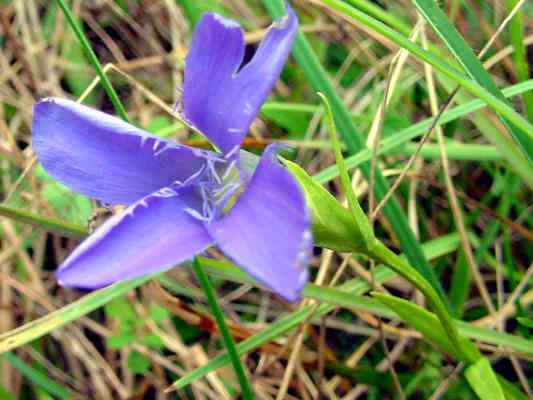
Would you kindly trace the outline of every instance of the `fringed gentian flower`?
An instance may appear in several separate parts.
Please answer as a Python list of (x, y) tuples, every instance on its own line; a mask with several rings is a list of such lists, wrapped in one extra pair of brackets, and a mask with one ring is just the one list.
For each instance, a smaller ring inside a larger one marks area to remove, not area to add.
[(192, 148), (163, 140), (114, 117), (67, 100), (47, 98), (34, 105), (33, 148), (44, 167), (51, 175), (75, 191), (110, 205), (123, 204), (128, 206), (123, 213), (113, 216), (75, 249), (57, 271), (57, 279), (63, 286), (93, 289), (118, 281), (166, 270), (215, 244), (230, 258), (265, 285), (288, 301), (297, 301), (308, 278), (307, 265), (312, 247), (310, 220), (303, 193), (295, 179), (276, 159), (277, 146), (268, 146), (252, 174), (242, 167), (240, 145), (258, 111), (275, 83), (290, 52), (298, 24), (295, 13), (288, 7), (288, 15), (272, 25), (251, 61), (241, 68), (245, 46), (241, 28), (237, 23), (215, 14), (206, 14), (196, 28), (186, 61), (182, 104), (185, 120), (207, 137), (221, 152), (214, 152)]

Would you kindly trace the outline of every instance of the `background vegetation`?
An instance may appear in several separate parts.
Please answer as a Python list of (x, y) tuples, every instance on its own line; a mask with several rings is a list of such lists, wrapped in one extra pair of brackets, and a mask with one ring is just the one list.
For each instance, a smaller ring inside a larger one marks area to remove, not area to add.
[[(200, 260), (213, 285), (258, 399), (381, 399), (394, 398), (491, 399), (531, 397), (532, 270), (533, 96), (533, 4), (523, 0), (450, 0), (437, 4), (432, 1), (294, 0), (302, 29), (281, 79), (245, 142), (247, 150), (258, 153), (271, 141), (289, 142), (295, 149), (290, 158), (343, 203), (346, 190), (338, 178), (339, 171), (318, 91), (324, 92), (330, 102), (354, 192), (373, 225), (377, 237), (396, 253), (402, 253), (441, 297), (461, 336), (470, 339), (491, 364), (477, 364), (475, 370), (446, 337), (447, 327), (425, 310), (428, 301), (413, 285), (370, 257), (317, 248), (311, 264), (312, 280), (300, 305), (288, 305), (265, 291), (215, 251)], [(95, 67), (56, 1), (0, 0), (0, 192), (0, 385), (0, 399), (106, 398), (189, 398), (238, 399), (240, 389), (205, 296), (187, 264), (161, 276), (122, 283), (89, 294), (59, 287), (52, 273), (83, 236), (96, 204), (53, 181), (35, 161), (31, 148), (32, 103), (44, 95), (83, 99), (84, 103), (111, 113), (117, 113), (103, 86), (98, 83)], [(251, 56), (273, 16), (283, 15), (281, 0), (102, 0), (66, 2), (134, 124), (158, 135), (200, 147), (208, 143), (190, 132), (173, 116), (171, 106), (179, 98), (183, 64), (192, 29), (204, 11), (215, 11), (239, 21), (247, 32), (247, 56)]]

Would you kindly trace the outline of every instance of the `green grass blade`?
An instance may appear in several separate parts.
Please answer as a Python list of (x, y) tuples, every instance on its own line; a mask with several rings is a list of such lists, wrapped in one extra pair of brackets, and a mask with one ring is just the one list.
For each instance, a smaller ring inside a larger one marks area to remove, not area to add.
[(96, 70), (101, 82), (115, 109), (121, 118), (126, 121), (129, 121), (128, 115), (112, 85), (106, 75), (100, 63), (89, 42), (78, 23), (75, 17), (72, 13), (70, 9), (66, 4), (64, 0), (57, 0), (58, 3), (65, 15), (69, 24), (73, 30), (91, 63)]
[(223, 340), (234, 369), (239, 381), (242, 393), (243, 399), (248, 400), (252, 400), (254, 397), (252, 389), (246, 373), (239, 356), (236, 350), (233, 338), (225, 322), (225, 319), (221, 308), (217, 301), (215, 292), (206, 273), (200, 264), (198, 259), (196, 256), (193, 261), (193, 269), (206, 295), (207, 300), (212, 310)]
[(58, 233), (67, 237), (80, 238), (87, 236), (87, 229), (82, 226), (77, 225), (65, 222), (61, 220), (45, 217), (26, 211), (3, 205), (0, 205), (0, 215), (14, 220), (29, 224), (36, 227), (44, 229), (49, 231)]
[[(509, 105), (488, 72), (457, 30), (449, 21), (446, 15), (434, 0), (413, 0), (416, 7), (429, 23), (461, 64), (472, 79), (497, 99)], [(517, 127), (513, 126), (513, 122), (505, 118), (501, 118), (509, 132), (519, 145), (525, 156), (532, 162), (533, 153), (533, 127), (528, 131), (522, 131)]]
[[(518, 80), (525, 81), (530, 78), (530, 68), (527, 59), (524, 34), (524, 15), (521, 9), (514, 15), (509, 24), (510, 39), (514, 49), (513, 58), (515, 63)], [(526, 113), (530, 122), (533, 122), (533, 93), (528, 92), (522, 95)], [(507, 0), (507, 4), (509, 12), (516, 6), (519, 0)]]
[[(298, 32), (293, 49), (293, 53), (313, 89), (324, 93), (331, 103), (337, 127), (341, 133), (349, 154), (353, 154), (365, 148), (365, 143), (363, 137), (354, 124), (350, 113), (338, 95), (333, 85), (310, 45), (302, 32)], [(402, 249), (411, 263), (422, 275), (436, 289), (444, 300), (445, 294), (436, 275), (425, 258), (418, 242), (408, 224), (407, 219), (395, 197), (391, 196), (390, 200), (385, 206), (383, 211), (400, 241)], [(375, 175), (375, 191), (377, 199), (383, 199), (389, 188), (388, 184), (378, 168)], [(263, 4), (273, 17), (279, 17), (285, 14), (283, 0), (264, 0)], [(362, 163), (361, 169), (368, 180), (372, 172), (370, 163)]]
[(2, 355), (11, 365), (12, 367), (16, 369), (25, 377), (39, 387), (40, 387), (49, 394), (61, 399), (67, 399), (71, 398), (71, 391), (65, 387), (52, 380), (45, 374), (37, 370), (12, 353), (9, 352)]

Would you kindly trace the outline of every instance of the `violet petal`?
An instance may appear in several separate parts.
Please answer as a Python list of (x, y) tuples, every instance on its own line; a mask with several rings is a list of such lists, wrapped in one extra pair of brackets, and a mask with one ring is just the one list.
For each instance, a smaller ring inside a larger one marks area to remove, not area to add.
[(110, 204), (131, 204), (149, 194), (178, 180), (183, 182), (203, 165), (203, 157), (197, 157), (198, 150), (170, 142), (150, 134), (108, 114), (90, 108), (72, 101), (56, 98), (47, 98), (34, 105), (32, 136), (32, 146), (39, 160), (50, 175), (70, 188), (74, 191)]
[(122, 213), (113, 217), (107, 221), (75, 249), (55, 273), (62, 286), (91, 289), (101, 287), (120, 280), (133, 278), (166, 270), (190, 258), (212, 244), (212, 239), (202, 223), (185, 211), (186, 207), (195, 206), (198, 201), (195, 187), (185, 187), (173, 189), (167, 187), (142, 199), (129, 207)]
[(293, 10), (287, 6), (287, 16), (273, 23), (251, 61), (237, 72), (243, 59), (244, 49), (244, 42), (242, 30), (236, 22), (211, 13), (203, 16), (194, 33), (190, 49), (185, 62), (185, 73), (183, 95), (183, 106), (186, 119), (209, 138), (223, 153), (228, 153), (241, 143), (257, 113), (275, 84), (289, 55), (298, 25), (298, 20)]
[(275, 146), (269, 146), (263, 155), (248, 186), (228, 213), (220, 219), (213, 221), (206, 226), (220, 249), (259, 281), (287, 300), (293, 302), (300, 298), (300, 293), (308, 279), (307, 266), (312, 249), (312, 236), (310, 228), (310, 219), (303, 192), (294, 178), (276, 159)]

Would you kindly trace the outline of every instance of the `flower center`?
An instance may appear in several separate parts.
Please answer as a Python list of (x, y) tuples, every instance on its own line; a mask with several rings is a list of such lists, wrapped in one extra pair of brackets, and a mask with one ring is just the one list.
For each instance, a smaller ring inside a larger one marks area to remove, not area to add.
[(187, 208), (186, 211), (194, 217), (203, 221), (210, 221), (228, 212), (235, 203), (238, 196), (242, 191), (244, 183), (244, 173), (239, 167), (239, 162), (235, 156), (220, 157), (212, 153), (203, 153), (202, 156), (205, 160), (205, 164), (197, 174), (194, 184), (198, 191), (202, 201), (199, 209)]

